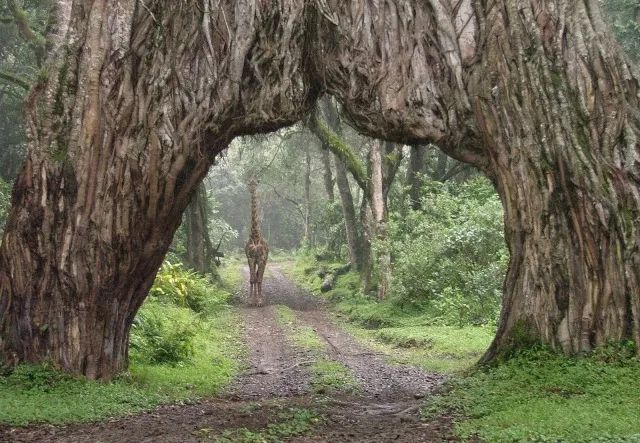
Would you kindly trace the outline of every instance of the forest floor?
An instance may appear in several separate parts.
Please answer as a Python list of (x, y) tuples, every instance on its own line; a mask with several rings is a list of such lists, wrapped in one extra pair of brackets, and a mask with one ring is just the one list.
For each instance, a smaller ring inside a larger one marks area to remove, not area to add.
[[(384, 353), (367, 348), (334, 323), (325, 307), (318, 299), (293, 283), (276, 263), (268, 268), (263, 286), (266, 302), (263, 308), (246, 307), (246, 288), (237, 298), (237, 309), (244, 322), (246, 345), (246, 368), (222, 395), (191, 404), (163, 406), (149, 412), (95, 423), (60, 426), (38, 425), (9, 430), (3, 437), (18, 442), (275, 442), (281, 441), (304, 442), (438, 442), (454, 440), (451, 417), (442, 416), (426, 421), (421, 420), (420, 409), (425, 397), (433, 394), (444, 381), (444, 376), (426, 372), (413, 366), (391, 363)], [(249, 273), (244, 269), (245, 283)]]

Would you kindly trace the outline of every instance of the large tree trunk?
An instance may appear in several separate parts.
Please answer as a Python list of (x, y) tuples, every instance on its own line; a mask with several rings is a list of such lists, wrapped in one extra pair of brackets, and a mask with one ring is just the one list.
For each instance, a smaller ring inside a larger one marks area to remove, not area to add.
[[(129, 329), (135, 314), (146, 296), (191, 196), (216, 156), (236, 134), (263, 132), (298, 121), (314, 103), (316, 94), (306, 80), (310, 71), (302, 54), (308, 52), (308, 40), (303, 35), (308, 11), (304, 4), (288, 5), (285, 12), (262, 8), (253, 1), (222, 2), (204, 1), (202, 8), (184, 7), (182, 2), (146, 1), (144, 5), (126, 0), (58, 2), (56, 34), (46, 76), (34, 89), (27, 104), (29, 148), (27, 159), (14, 188), (13, 205), (0, 250), (0, 357), (5, 363), (52, 361), (66, 370), (93, 378), (109, 378), (126, 366)], [(263, 56), (267, 50), (278, 52), (278, 65)], [(247, 60), (253, 65), (250, 71), (242, 69)]]
[[(358, 9), (336, 3), (322, 10), (327, 18), (323, 27), (334, 37), (323, 40), (323, 64), (330, 92), (340, 98), (346, 115), (367, 134), (412, 143), (434, 142), (452, 157), (478, 167), (492, 178), (505, 206), (506, 235), (511, 256), (499, 329), (485, 362), (513, 348), (541, 342), (572, 355), (608, 342), (631, 338), (640, 346), (640, 201), (638, 81), (603, 22), (596, 0), (538, 0), (527, 2), (500, 0), (490, 3), (472, 0), (452, 1), (430, 0), (401, 7), (394, 2)], [(353, 41), (358, 42), (358, 52), (353, 52)]]
[(235, 136), (273, 130), (301, 119), (325, 89), (339, 100), (352, 124), (370, 135), (410, 144), (434, 142), (455, 159), (473, 164), (493, 179), (504, 203), (511, 262), (505, 286), (505, 301), (498, 333), (487, 359), (511, 348), (541, 342), (573, 354), (613, 340), (634, 339), (640, 346), (640, 201), (638, 81), (602, 21), (596, 0), (423, 0), (368, 2), (270, 0), (203, 0), (198, 7), (162, 0), (58, 0), (50, 63), (28, 101), (29, 154), (14, 188), (13, 206), (0, 250), (0, 357), (6, 362), (51, 360), (70, 371), (94, 377), (109, 377), (125, 366), (129, 326), (152, 281), (188, 201), (217, 153)]
[(188, 266), (201, 274), (211, 273), (214, 265), (214, 249), (209, 232), (209, 204), (207, 200), (207, 192), (204, 183), (201, 183), (194, 193), (191, 201), (185, 212), (184, 221), (186, 232), (186, 246), (185, 261)]

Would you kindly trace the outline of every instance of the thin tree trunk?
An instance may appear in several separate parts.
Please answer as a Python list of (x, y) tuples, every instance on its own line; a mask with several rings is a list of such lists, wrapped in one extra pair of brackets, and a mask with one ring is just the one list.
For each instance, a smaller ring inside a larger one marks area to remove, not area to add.
[(331, 157), (329, 151), (326, 149), (321, 149), (322, 161), (324, 169), (324, 173), (323, 175), (325, 190), (328, 199), (330, 203), (333, 203), (335, 199), (334, 190), (333, 174), (331, 164)]
[(336, 181), (338, 188), (341, 201), (342, 211), (344, 219), (349, 256), (352, 264), (356, 270), (362, 270), (362, 253), (360, 244), (361, 240), (358, 234), (356, 214), (352, 195), (346, 169), (343, 163), (336, 157), (334, 157), (336, 173)]
[(186, 263), (189, 267), (202, 274), (206, 274), (212, 272), (214, 256), (213, 258), (214, 249), (210, 238), (208, 216), (209, 209), (205, 184), (201, 183), (194, 194), (192, 199), (185, 212), (184, 222), (186, 226), (186, 250), (185, 259)]
[(311, 158), (310, 149), (308, 146), (305, 150), (305, 164), (304, 187), (304, 243), (306, 244), (310, 242), (310, 229), (311, 207)]
[(370, 197), (371, 207), (373, 218), (374, 231), (378, 247), (375, 253), (379, 270), (378, 295), (379, 300), (385, 299), (391, 283), (391, 262), (390, 251), (385, 245), (386, 238), (387, 210), (384, 188), (383, 159), (386, 143), (377, 140), (372, 143), (370, 154), (370, 168), (371, 172)]
[(422, 145), (410, 145), (410, 156), (406, 179), (409, 186), (409, 196), (412, 209), (417, 210), (421, 209), (421, 184), (420, 175), (424, 173), (425, 167), (426, 147)]

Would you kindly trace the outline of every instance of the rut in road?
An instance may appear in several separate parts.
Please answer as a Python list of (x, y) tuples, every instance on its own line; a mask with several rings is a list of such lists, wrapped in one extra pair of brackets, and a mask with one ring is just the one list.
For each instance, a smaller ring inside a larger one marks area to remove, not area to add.
[[(446, 416), (426, 423), (420, 420), (419, 409), (424, 397), (429, 396), (443, 382), (443, 377), (410, 366), (391, 364), (384, 355), (378, 354), (360, 344), (332, 321), (325, 306), (317, 298), (295, 285), (283, 272), (281, 266), (270, 264), (262, 284), (266, 302), (262, 308), (246, 308), (246, 287), (238, 297), (237, 308), (243, 320), (248, 355), (245, 369), (219, 397), (204, 400), (196, 404), (165, 406), (150, 412), (96, 423), (56, 427), (50, 426), (31, 427), (11, 433), (11, 442), (213, 442), (225, 430), (244, 428), (257, 432), (278, 421), (283, 411), (294, 408), (312, 411), (322, 418), (307, 435), (285, 439), (292, 442), (440, 442), (453, 440), (451, 419)], [(287, 306), (292, 310), (299, 325), (310, 327), (325, 344), (322, 358), (340, 363), (349, 370), (359, 386), (357, 392), (342, 392), (314, 393), (311, 383), (310, 365), (318, 358), (318, 354), (297, 347), (290, 337), (290, 332), (277, 321), (277, 305)], [(243, 274), (247, 282), (248, 269)]]

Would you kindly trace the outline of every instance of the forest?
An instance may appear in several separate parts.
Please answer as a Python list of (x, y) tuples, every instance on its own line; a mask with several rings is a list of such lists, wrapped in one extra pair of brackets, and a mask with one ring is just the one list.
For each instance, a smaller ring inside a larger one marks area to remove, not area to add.
[(447, 442), (640, 442), (640, 179), (640, 0), (180, 0), (0, 0), (0, 442)]

